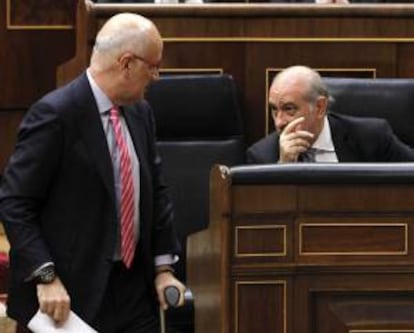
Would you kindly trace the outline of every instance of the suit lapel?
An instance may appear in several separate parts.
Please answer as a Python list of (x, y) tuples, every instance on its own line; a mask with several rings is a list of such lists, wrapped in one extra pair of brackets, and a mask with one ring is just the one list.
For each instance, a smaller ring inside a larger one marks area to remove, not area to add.
[(89, 152), (91, 159), (94, 163), (96, 168), (112, 199), (115, 199), (114, 186), (113, 169), (106, 138), (97, 106), (85, 74), (80, 78), (79, 85), (74, 92), (78, 95), (77, 101), (79, 101), (78, 107), (79, 111), (78, 124), (81, 134)]
[(143, 124), (143, 120), (139, 113), (131, 106), (124, 106), (124, 115), (128, 128), (129, 132), (135, 148), (140, 164), (144, 161), (145, 155), (143, 150), (143, 146), (145, 143), (145, 128)]
[(148, 210), (144, 207), (151, 207), (152, 205), (149, 193), (151, 193), (151, 179), (152, 179), (150, 170), (151, 166), (149, 165), (151, 156), (148, 152), (147, 132), (146, 123), (147, 123), (139, 109), (137, 111), (138, 106), (133, 107), (127, 105), (124, 109), (124, 115), (135, 150), (139, 161), (140, 169), (140, 214), (141, 212), (140, 222), (141, 232), (146, 235), (149, 231), (148, 230), (150, 224), (146, 223), (148, 214)]
[(339, 118), (331, 114), (328, 114), (329, 123), (331, 127), (332, 138), (335, 149), (337, 156), (339, 162), (353, 162), (357, 160), (357, 147), (356, 143), (353, 139), (347, 127), (341, 122)]

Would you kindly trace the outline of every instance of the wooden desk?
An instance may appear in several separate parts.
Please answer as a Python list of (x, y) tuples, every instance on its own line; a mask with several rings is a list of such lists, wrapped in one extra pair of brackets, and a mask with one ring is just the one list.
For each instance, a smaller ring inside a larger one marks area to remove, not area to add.
[(196, 332), (245, 333), (259, 332), (308, 333), (414, 332), (414, 164), (390, 166), (381, 171), (370, 166), (354, 167), (343, 163), (328, 166), (281, 166), (265, 166), (265, 172), (258, 172), (256, 167), (225, 168), (215, 167), (211, 173), (210, 228), (191, 236), (187, 245), (188, 283), (195, 296)]

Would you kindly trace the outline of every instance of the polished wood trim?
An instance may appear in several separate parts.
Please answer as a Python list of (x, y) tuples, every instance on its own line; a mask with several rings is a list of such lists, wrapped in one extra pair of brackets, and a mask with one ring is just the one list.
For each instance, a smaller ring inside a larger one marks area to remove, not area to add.
[[(287, 225), (252, 225), (248, 226), (235, 226), (235, 239), (234, 254), (236, 258), (251, 257), (277, 257), (286, 256), (287, 252)], [(272, 252), (253, 252), (247, 253), (240, 250), (239, 236), (241, 232), (248, 230), (265, 230), (269, 232), (272, 230), (270, 229), (277, 230), (282, 230), (283, 239), (282, 246), (283, 250), (279, 252), (276, 251)]]
[(16, 24), (12, 23), (11, 14), (11, 7), (12, 9), (11, 2), (13, 0), (6, 0), (6, 26), (8, 30), (70, 30), (74, 29), (74, 25), (54, 25), (38, 24), (34, 25), (26, 24), (28, 25)]
[(90, 9), (94, 15), (101, 17), (108, 17), (119, 12), (120, 8), (125, 11), (135, 11), (138, 7), (141, 14), (148, 16), (168, 17), (173, 16), (196, 17), (235, 17), (239, 16), (254, 17), (266, 17), (279, 16), (283, 17), (316, 15), (322, 17), (330, 17), (335, 16), (342, 17), (358, 17), (362, 16), (383, 17), (399, 16), (404, 17), (414, 17), (414, 4), (382, 4), (379, 6), (376, 4), (357, 4), (326, 6), (316, 6), (312, 4), (281, 4), (257, 3), (253, 5), (250, 3), (210, 3), (208, 4), (141, 4), (137, 5), (129, 4), (93, 4)]
[(230, 198), (229, 194), (230, 180), (227, 167), (215, 165), (212, 169), (210, 175), (210, 223), (208, 229), (192, 235), (187, 240), (187, 281), (195, 296), (195, 332), (200, 333), (228, 333), (230, 329), (230, 298), (229, 291), (231, 286), (228, 271), (231, 256), (230, 245), (227, 240), (230, 236), (230, 216), (224, 212), (230, 212)]
[[(379, 223), (372, 222), (368, 223), (359, 222), (353, 223), (346, 222), (332, 223), (310, 223), (304, 222), (299, 224), (299, 233), (298, 237), (299, 241), (299, 247), (298, 251), (300, 256), (315, 256), (313, 255), (322, 256), (340, 256), (344, 255), (349, 256), (360, 256), (373, 255), (377, 256), (390, 255), (408, 255), (408, 223), (392, 223), (394, 222), (386, 223), (383, 222)], [(303, 233), (305, 228), (311, 228), (314, 227), (318, 227), (325, 228), (329, 227), (333, 228), (338, 227), (342, 228), (345, 227), (351, 227), (355, 228), (362, 227), (378, 227), (382, 228), (387, 227), (401, 227), (403, 231), (403, 237), (402, 242), (404, 245), (404, 250), (400, 251), (355, 251), (349, 250), (332, 252), (326, 251), (321, 251), (307, 252), (303, 250), (304, 246), (304, 240)]]
[(255, 281), (247, 280), (238, 280), (235, 282), (234, 305), (235, 303), (234, 310), (234, 332), (239, 333), (239, 329), (238, 325), (239, 319), (239, 314), (237, 309), (239, 302), (239, 287), (243, 285), (282, 285), (283, 289), (283, 333), (287, 333), (287, 315), (288, 317), (287, 308), (287, 281), (278, 279), (276, 280), (253, 280)]

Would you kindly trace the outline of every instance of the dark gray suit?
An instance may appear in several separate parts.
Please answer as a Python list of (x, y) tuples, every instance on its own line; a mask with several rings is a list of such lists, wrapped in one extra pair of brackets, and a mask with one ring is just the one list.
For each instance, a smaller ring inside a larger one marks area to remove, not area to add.
[[(331, 129), (333, 143), (339, 162), (403, 162), (414, 161), (414, 150), (399, 140), (394, 134), (387, 121), (383, 119), (354, 117), (336, 114), (332, 113), (328, 113), (328, 118)], [(247, 149), (247, 161), (252, 164), (275, 163), (279, 160), (279, 137), (275, 132), (257, 142)]]
[[(69, 84), (47, 95), (33, 105), (24, 118), (19, 131), (16, 149), (5, 172), (0, 192), (0, 220), (4, 221), (7, 235), (11, 243), (8, 312), (11, 317), (23, 323), (27, 322), (38, 308), (35, 283), (23, 281), (43, 263), (53, 261), (57, 272), (71, 297), (71, 308), (87, 322), (92, 323), (101, 304), (113, 265), (112, 261), (118, 229), (112, 164), (102, 123), (86, 74), (82, 75)], [(161, 163), (155, 147), (155, 137), (152, 111), (146, 102), (139, 102), (134, 107), (124, 107), (124, 116), (140, 162), (140, 237), (136, 257), (141, 258), (140, 266), (134, 265), (132, 271), (144, 272), (150, 290), (154, 286), (154, 256), (177, 252), (179, 248), (172, 225), (172, 208), (167, 189), (161, 178)]]

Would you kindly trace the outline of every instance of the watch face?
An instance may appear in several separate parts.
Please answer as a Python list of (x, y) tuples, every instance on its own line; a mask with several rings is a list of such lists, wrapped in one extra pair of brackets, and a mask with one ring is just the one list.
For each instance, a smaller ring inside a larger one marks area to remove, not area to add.
[(54, 267), (52, 266), (50, 266), (45, 268), (40, 271), (37, 280), (38, 283), (47, 284), (53, 282), (55, 278), (56, 277)]

